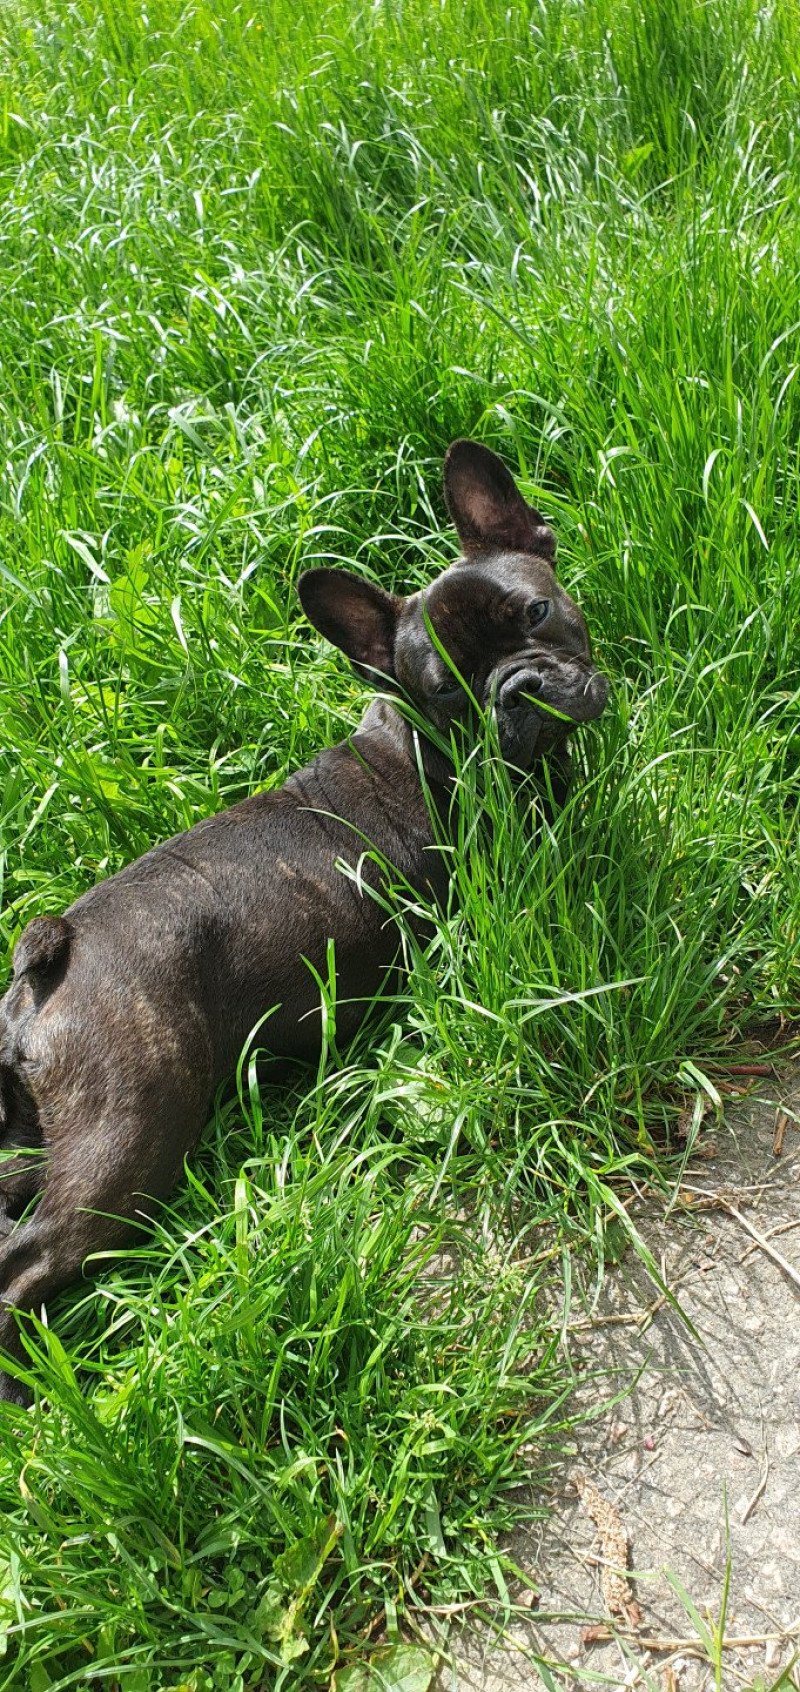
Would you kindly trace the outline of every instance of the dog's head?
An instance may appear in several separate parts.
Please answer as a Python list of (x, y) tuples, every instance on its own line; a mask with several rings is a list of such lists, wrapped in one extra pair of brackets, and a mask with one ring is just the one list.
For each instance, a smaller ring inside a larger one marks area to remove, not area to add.
[(465, 439), (449, 447), (444, 470), (445, 497), (463, 548), (463, 557), (444, 571), (430, 587), (405, 599), (341, 570), (312, 569), (300, 577), (299, 592), (304, 611), (317, 629), (345, 652), (359, 672), (384, 690), (404, 692), (441, 732), (468, 718), (474, 699), (483, 710), (495, 710), (503, 757), (513, 766), (527, 770), (534, 760), (562, 745), (573, 727), (599, 717), (608, 699), (609, 681), (593, 666), (589, 636), (582, 612), (555, 579), (555, 538), (539, 512), (527, 505), (508, 470), (491, 450)]

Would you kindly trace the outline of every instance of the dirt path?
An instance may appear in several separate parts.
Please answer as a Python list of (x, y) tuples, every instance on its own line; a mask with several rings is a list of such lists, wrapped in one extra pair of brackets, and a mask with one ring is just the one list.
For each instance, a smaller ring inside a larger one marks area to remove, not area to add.
[[(651, 1202), (640, 1206), (636, 1220), (698, 1339), (666, 1304), (650, 1316), (655, 1291), (631, 1253), (609, 1274), (594, 1318), (575, 1310), (572, 1336), (583, 1408), (606, 1405), (600, 1418), (583, 1426), (552, 1490), (552, 1515), (540, 1530), (518, 1536), (512, 1553), (540, 1590), (527, 1622), (514, 1625), (502, 1652), (468, 1634), (451, 1641), (455, 1661), (441, 1672), (439, 1686), (473, 1692), (514, 1692), (543, 1683), (523, 1651), (532, 1645), (561, 1667), (553, 1673), (557, 1686), (651, 1687), (656, 1692), (703, 1692), (717, 1684), (707, 1658), (676, 1642), (696, 1638), (696, 1628), (664, 1572), (680, 1580), (704, 1619), (718, 1622), (728, 1561), (730, 1586), (720, 1684), (727, 1692), (746, 1687), (772, 1688), (800, 1648), (800, 1125), (800, 1069), (796, 1064), (779, 1085), (761, 1081), (752, 1098), (734, 1103), (716, 1134), (716, 1154), (693, 1161), (682, 1187), (692, 1209), (674, 1208), (666, 1219)], [(573, 1478), (583, 1473), (611, 1507), (605, 1550), (610, 1557), (614, 1526), (628, 1543), (641, 1622), (628, 1638), (587, 1642), (586, 1627), (608, 1617), (602, 1577), (603, 1541), (589, 1510), (599, 1511), (590, 1487), (580, 1499)], [(778, 1105), (787, 1107), (782, 1152), (773, 1152)], [(608, 1399), (628, 1386), (642, 1372), (630, 1395), (608, 1408)], [(753, 1237), (752, 1230), (786, 1261), (782, 1268)]]

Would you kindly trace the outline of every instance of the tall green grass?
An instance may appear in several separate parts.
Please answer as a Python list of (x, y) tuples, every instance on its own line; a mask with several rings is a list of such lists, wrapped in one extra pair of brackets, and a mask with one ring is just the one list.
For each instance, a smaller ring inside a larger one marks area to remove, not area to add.
[(409, 985), (347, 1054), (260, 1091), (245, 1061), (240, 1102), (221, 1104), (184, 1192), (135, 1254), (101, 1266), (100, 1289), (61, 1301), (34, 1375), (48, 1402), (0, 1417), (0, 1687), (249, 1688), (339, 1677), (382, 1642), (385, 1675), (414, 1603), (460, 1603), (506, 1586), (500, 1535), (569, 1425), (568, 1372), (552, 1295), (588, 1240), (601, 1266), (627, 1178), (658, 1179), (672, 1105), (755, 1026), (798, 1011), (798, 487), (800, 23), (788, 0), (543, 0), (543, 4), (292, 4), (8, 0), (1, 19), (0, 810), (4, 947), (36, 910), (56, 909), (155, 841), (295, 767), (358, 719), (362, 689), (299, 620), (292, 585), (309, 563), (344, 563), (409, 592), (454, 556), (438, 484), (448, 440), (474, 432), (501, 451), (558, 529), (562, 578), (582, 601), (615, 693), (604, 719), (580, 741), (574, 795), (552, 826), (534, 828), (487, 746), (461, 768), (453, 901), (424, 956), (408, 938)]

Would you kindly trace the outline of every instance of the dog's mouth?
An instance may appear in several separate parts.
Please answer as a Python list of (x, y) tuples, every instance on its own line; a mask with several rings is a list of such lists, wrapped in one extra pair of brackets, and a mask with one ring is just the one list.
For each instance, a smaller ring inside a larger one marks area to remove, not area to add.
[(535, 756), (543, 754), (579, 725), (599, 718), (608, 700), (611, 685), (601, 672), (570, 658), (555, 662), (549, 655), (547, 661), (534, 661), (517, 666), (500, 677), (493, 677), (491, 689), (503, 757), (520, 768), (528, 768)]

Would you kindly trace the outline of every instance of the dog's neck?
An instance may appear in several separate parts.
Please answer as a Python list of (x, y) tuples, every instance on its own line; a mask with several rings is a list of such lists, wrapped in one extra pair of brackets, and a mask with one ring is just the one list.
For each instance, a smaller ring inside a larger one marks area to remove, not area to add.
[(401, 710), (397, 708), (389, 697), (381, 696), (371, 701), (353, 737), (356, 747), (362, 737), (370, 737), (370, 745), (380, 743), (393, 757), (412, 769), (419, 783), (421, 773), (431, 788), (438, 803), (449, 794), (455, 775), (452, 759), (426, 735), (416, 729)]

